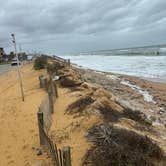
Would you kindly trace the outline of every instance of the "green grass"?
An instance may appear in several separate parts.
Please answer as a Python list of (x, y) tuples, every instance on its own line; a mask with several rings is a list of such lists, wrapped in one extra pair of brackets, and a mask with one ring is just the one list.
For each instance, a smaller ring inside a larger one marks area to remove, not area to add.
[(1, 62), (0, 61), (0, 65), (10, 64), (10, 62), (8, 60), (7, 62), (5, 61)]

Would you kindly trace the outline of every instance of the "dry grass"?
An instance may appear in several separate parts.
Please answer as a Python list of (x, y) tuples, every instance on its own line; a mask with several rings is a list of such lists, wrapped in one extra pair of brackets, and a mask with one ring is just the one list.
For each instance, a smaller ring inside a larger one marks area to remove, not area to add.
[(93, 142), (94, 146), (89, 150), (85, 156), (85, 161), (84, 159), (83, 165), (96, 166), (153, 166), (153, 159), (158, 160), (162, 159), (162, 152), (160, 148), (151, 140), (147, 137), (125, 129), (118, 128), (111, 126), (108, 124), (101, 124), (96, 126), (95, 126), (90, 129), (87, 137), (89, 141)]
[(63, 77), (60, 81), (61, 88), (62, 87), (70, 87), (68, 88), (80, 86), (82, 84), (79, 82), (74, 80), (67, 77)]
[(127, 108), (125, 109), (124, 110), (124, 116), (135, 121), (142, 123), (144, 123), (146, 118), (145, 114), (139, 111), (134, 111), (128, 108)]
[(87, 96), (83, 97), (74, 102), (75, 103), (70, 104), (66, 110), (67, 113), (82, 113), (85, 109), (85, 108), (94, 102), (94, 98), (93, 100), (90, 96)]
[(98, 109), (103, 116), (104, 121), (109, 122), (114, 122), (118, 121), (118, 119), (122, 117), (122, 113), (119, 112), (113, 108), (108, 104), (102, 104), (98, 106)]

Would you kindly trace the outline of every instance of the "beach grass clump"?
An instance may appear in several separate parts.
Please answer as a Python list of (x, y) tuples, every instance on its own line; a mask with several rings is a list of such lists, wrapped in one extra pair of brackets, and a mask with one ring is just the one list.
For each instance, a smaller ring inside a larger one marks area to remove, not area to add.
[(116, 127), (113, 126), (108, 124), (102, 124), (94, 126), (93, 127), (89, 129), (88, 133), (87, 138), (89, 141), (94, 143), (94, 144), (90, 150), (88, 150), (86, 154), (82, 165), (97, 166), (150, 166), (154, 166), (153, 162), (151, 161), (163, 159), (162, 158), (163, 154), (160, 148), (151, 139), (146, 136), (141, 135), (133, 131)]
[(43, 55), (44, 56), (37, 57), (34, 62), (34, 69), (37, 70), (43, 69), (46, 68), (47, 64), (48, 57)]
[(58, 62), (54, 62), (53, 64), (47, 64), (47, 72), (51, 74), (55, 73), (56, 75), (60, 75), (60, 71), (63, 72), (61, 70), (65, 68), (65, 67), (62, 63)]
[(139, 111), (135, 111), (129, 108), (125, 108), (127, 109), (124, 109), (124, 116), (125, 116), (135, 121), (142, 122), (146, 119), (146, 118), (145, 114)]
[(137, 111), (132, 110), (128, 108), (126, 109), (124, 109), (124, 114), (123, 115), (128, 118), (140, 123), (141, 124), (148, 126), (151, 126), (152, 125), (152, 121), (149, 119), (147, 119), (146, 115), (142, 112), (137, 110)]
[(81, 98), (69, 105), (67, 109), (66, 108), (66, 112), (71, 114), (74, 113), (82, 113), (86, 107), (93, 103), (94, 101), (95, 100), (91, 97), (87, 95), (87, 96)]
[(81, 82), (79, 82), (68, 77), (63, 77), (60, 81), (60, 85), (63, 87), (70, 87), (68, 88), (73, 87), (80, 86), (81, 84)]
[(113, 122), (118, 121), (118, 119), (122, 117), (122, 113), (121, 113), (115, 109), (108, 103), (103, 103), (105, 104), (98, 105), (97, 109), (98, 109), (103, 116), (104, 121), (109, 122)]

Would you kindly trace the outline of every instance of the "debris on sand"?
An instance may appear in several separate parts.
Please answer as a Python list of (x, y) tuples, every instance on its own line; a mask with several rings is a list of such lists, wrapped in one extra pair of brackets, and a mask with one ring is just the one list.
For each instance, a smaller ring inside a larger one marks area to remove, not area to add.
[(163, 152), (161, 150), (151, 139), (146, 136), (141, 135), (133, 131), (116, 127), (113, 126), (108, 124), (100, 124), (91, 128), (88, 133), (87, 138), (89, 141), (94, 143), (94, 147), (93, 145), (90, 150), (86, 153), (84, 160), (83, 165), (96, 166), (129, 166), (129, 165), (134, 166), (154, 166), (153, 161), (153, 159), (160, 160), (161, 160), (163, 156)]

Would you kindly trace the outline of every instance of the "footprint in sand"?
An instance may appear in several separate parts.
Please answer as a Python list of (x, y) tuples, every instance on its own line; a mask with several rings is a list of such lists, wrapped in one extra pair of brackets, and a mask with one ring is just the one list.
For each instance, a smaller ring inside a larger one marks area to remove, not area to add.
[[(13, 160), (11, 155), (9, 154), (6, 156), (8, 163), (9, 164), (15, 163), (14, 162), (14, 160)], [(9, 153), (8, 151), (6, 152)]]
[(32, 133), (34, 133), (36, 131), (33, 129), (28, 130)]
[(7, 148), (10, 149), (11, 147), (11, 145), (8, 145)]
[(3, 118), (1, 117), (0, 125), (1, 123), (1, 126), (4, 122)]
[(23, 151), (24, 149), (28, 148), (28, 146), (30, 145), (26, 144), (22, 146)]
[(17, 138), (16, 134), (12, 131), (11, 130), (12, 134), (11, 135), (15, 138)]
[(7, 163), (9, 164), (13, 164), (14, 162), (14, 160), (11, 160)]
[(6, 157), (7, 159), (11, 159), (13, 157), (11, 155), (7, 155)]

